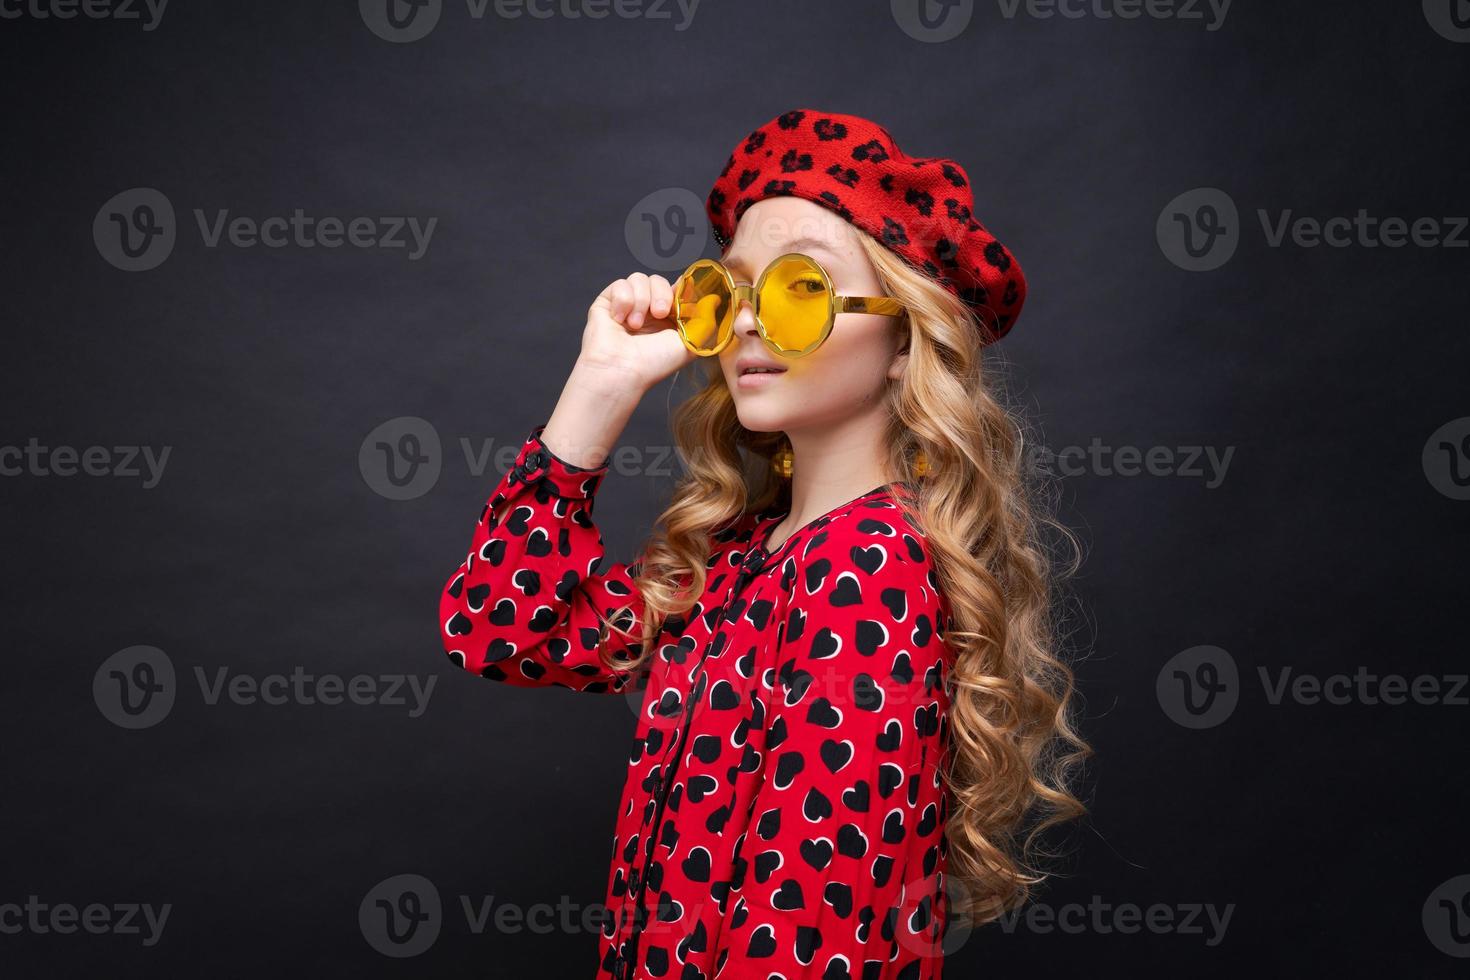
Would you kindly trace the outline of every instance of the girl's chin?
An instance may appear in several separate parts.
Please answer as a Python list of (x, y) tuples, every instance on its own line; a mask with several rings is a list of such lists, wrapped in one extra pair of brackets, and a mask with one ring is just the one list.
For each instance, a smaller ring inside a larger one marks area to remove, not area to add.
[(737, 417), (742, 427), (750, 432), (769, 433), (783, 431), (789, 426), (790, 414), (786, 410), (762, 398), (743, 395), (738, 395), (736, 399)]

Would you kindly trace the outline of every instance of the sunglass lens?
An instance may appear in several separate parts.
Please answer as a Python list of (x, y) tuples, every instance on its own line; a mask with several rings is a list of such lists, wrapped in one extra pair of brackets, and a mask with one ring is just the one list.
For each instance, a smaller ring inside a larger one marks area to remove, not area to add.
[(733, 321), (731, 296), (727, 281), (717, 266), (710, 263), (701, 263), (690, 269), (676, 284), (676, 318), (686, 345), (697, 353), (712, 353), (728, 337)]
[(760, 314), (768, 339), (788, 353), (805, 353), (823, 339), (831, 314), (831, 295), (823, 271), (809, 260), (797, 257), (784, 257), (770, 267), (761, 285), (759, 294)]

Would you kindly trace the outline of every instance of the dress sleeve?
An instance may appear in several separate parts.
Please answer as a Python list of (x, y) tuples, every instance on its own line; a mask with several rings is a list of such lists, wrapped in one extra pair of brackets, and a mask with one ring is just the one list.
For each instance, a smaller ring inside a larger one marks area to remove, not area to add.
[[(633, 580), (638, 564), (616, 563), (601, 573), (594, 573), (604, 556), (603, 537), (591, 518), (595, 492), (608, 470), (610, 457), (594, 468), (576, 467), (553, 454), (540, 439), (544, 424), (532, 428), (512, 465), (491, 494), (474, 529), (469, 553), (450, 576), (439, 598), (439, 627), (444, 649), (454, 664), (484, 677), (518, 686), (556, 685), (589, 692), (618, 692), (635, 679), (626, 672), (608, 670), (598, 655), (599, 636), (622, 658), (638, 653), (636, 638), (643, 607)], [(608, 621), (634, 634), (629, 639), (603, 625)], [(609, 615), (626, 604), (632, 608), (617, 617)]]
[(940, 635), (945, 609), (916, 539), (903, 533), (901, 543), (865, 546), (847, 541), (812, 551), (796, 574), (792, 598), (778, 634), (780, 649), (764, 758), (765, 779), (755, 796), (726, 929), (720, 940), (716, 977), (852, 978), (856, 980), (929, 980), (939, 975), (944, 900), (942, 879), (946, 804), (941, 776), (948, 726), (945, 673), (951, 663)]

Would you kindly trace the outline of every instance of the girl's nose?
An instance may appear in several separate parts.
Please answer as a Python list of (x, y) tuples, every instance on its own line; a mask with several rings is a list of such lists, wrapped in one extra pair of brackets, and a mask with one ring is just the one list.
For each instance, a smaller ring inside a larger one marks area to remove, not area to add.
[(753, 295), (748, 288), (741, 288), (736, 291), (733, 301), (735, 305), (734, 331), (738, 334), (759, 336), (759, 329), (754, 310)]

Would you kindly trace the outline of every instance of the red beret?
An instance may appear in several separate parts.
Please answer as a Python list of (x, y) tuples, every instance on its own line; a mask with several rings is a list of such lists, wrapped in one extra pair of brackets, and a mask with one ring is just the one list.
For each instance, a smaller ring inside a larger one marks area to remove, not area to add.
[(756, 129), (736, 147), (708, 195), (706, 207), (719, 246), (727, 248), (741, 215), (756, 201), (773, 196), (799, 196), (824, 206), (863, 230), (962, 299), (978, 317), (990, 340), (998, 339), (1010, 331), (1027, 295), (1023, 270), (1008, 250), (974, 217), (971, 185), (965, 170), (953, 159), (909, 157), (883, 127), (859, 117), (806, 109), (787, 112)]

